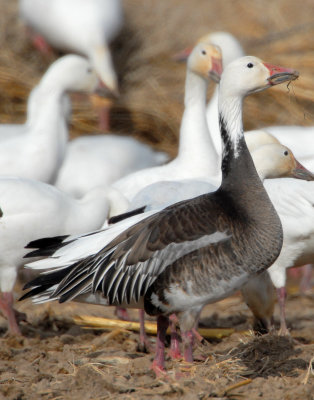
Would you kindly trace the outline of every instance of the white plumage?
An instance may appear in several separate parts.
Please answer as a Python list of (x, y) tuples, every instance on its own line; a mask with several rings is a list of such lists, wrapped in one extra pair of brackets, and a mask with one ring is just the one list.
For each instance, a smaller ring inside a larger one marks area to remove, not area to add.
[(54, 182), (58, 170), (64, 158), (68, 136), (67, 117), (68, 111), (64, 108), (65, 104), (64, 96), (67, 91), (95, 91), (99, 81), (93, 69), (88, 61), (82, 57), (74, 55), (69, 55), (61, 58), (53, 63), (48, 69), (37, 86), (32, 91), (29, 97), (26, 123), (22, 124), (3, 125), (0, 129), (0, 175), (11, 175), (34, 179), (50, 183)]

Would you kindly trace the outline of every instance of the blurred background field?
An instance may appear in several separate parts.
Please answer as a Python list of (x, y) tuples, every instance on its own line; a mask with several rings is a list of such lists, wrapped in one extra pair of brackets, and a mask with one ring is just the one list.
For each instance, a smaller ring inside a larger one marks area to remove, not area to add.
[[(188, 0), (124, 0), (125, 22), (124, 29), (112, 45), (115, 66), (118, 72), (120, 84), (120, 98), (114, 102), (111, 113), (111, 130), (118, 133), (129, 134), (141, 139), (159, 149), (168, 151), (172, 156), (176, 155), (179, 126), (183, 109), (185, 66), (172, 60), (172, 56), (178, 51), (193, 44), (199, 37), (211, 31), (223, 30), (231, 32), (239, 39), (247, 54), (258, 56), (266, 61), (298, 69), (301, 78), (294, 82), (247, 99), (244, 111), (245, 130), (278, 124), (314, 125), (314, 81), (313, 77), (314, 63), (314, 0), (305, 0), (301, 3), (284, 0), (269, 2), (265, 0), (199, 0), (192, 2)], [(19, 18), (16, 0), (0, 0), (0, 119), (1, 123), (25, 121), (27, 95), (53, 60), (45, 58), (34, 49)], [(73, 98), (73, 117), (71, 125), (71, 137), (86, 133), (99, 132), (96, 112), (87, 98), (82, 99)]]

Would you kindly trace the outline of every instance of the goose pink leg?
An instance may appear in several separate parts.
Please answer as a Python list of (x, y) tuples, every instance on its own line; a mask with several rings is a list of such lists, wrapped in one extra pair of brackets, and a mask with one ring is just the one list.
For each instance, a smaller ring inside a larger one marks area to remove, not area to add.
[(45, 57), (50, 58), (54, 55), (54, 52), (52, 48), (44, 38), (44, 37), (37, 33), (32, 29), (30, 27), (26, 27), (26, 33), (30, 38), (31, 42), (32, 42), (34, 47)]
[(128, 313), (127, 309), (120, 307), (116, 307), (115, 311), (115, 315), (119, 318), (118, 319), (126, 321), (130, 321), (130, 317)]
[(139, 346), (141, 351), (144, 351), (146, 348), (146, 351), (150, 352), (154, 350), (153, 349), (145, 330), (145, 313), (143, 309), (139, 309), (139, 313), (140, 331), (140, 342)]
[(193, 361), (193, 354), (194, 334), (192, 329), (185, 332), (182, 332), (182, 337), (184, 348), (184, 360), (189, 363), (192, 363)]
[(169, 325), (169, 321), (168, 317), (162, 316), (158, 316), (157, 321), (157, 330), (156, 351), (155, 358), (152, 364), (151, 368), (155, 373), (157, 377), (165, 374), (165, 344), (166, 332)]
[(289, 331), (286, 324), (285, 306), (286, 294), (287, 296), (285, 287), (280, 287), (282, 288), (277, 289), (277, 293), (279, 306), (280, 310), (280, 327), (279, 334), (282, 335), (289, 335)]
[(300, 289), (302, 293), (305, 293), (311, 290), (312, 286), (311, 280), (312, 278), (312, 264), (308, 264), (302, 267), (302, 278), (300, 284)]
[(9, 330), (12, 334), (21, 335), (21, 332), (17, 322), (16, 315), (16, 313), (13, 307), (14, 299), (13, 301), (13, 296), (12, 292), (4, 292), (0, 294), (0, 309), (5, 317), (7, 317)]
[(172, 359), (181, 359), (182, 355), (180, 349), (180, 343), (179, 336), (176, 329), (176, 324), (178, 320), (175, 314), (171, 314), (169, 318), (170, 322), (171, 334), (171, 341), (169, 355)]

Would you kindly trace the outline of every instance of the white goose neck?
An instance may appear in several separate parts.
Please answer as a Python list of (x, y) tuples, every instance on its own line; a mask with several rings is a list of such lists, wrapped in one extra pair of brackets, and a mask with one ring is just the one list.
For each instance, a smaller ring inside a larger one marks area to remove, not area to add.
[(240, 139), (243, 138), (242, 106), (243, 98), (239, 96), (223, 96), (223, 90), (218, 100), (219, 115), (220, 131), (221, 129), (222, 141), (223, 157), (232, 150), (234, 158), (237, 158), (239, 155), (239, 149), (238, 147)]
[(219, 174), (219, 159), (209, 132), (206, 119), (206, 95), (208, 83), (207, 81), (191, 71), (187, 70), (187, 74), (185, 88), (185, 108), (181, 124), (179, 150), (177, 159), (185, 163), (190, 164), (193, 162), (202, 163), (204, 168), (212, 175)]

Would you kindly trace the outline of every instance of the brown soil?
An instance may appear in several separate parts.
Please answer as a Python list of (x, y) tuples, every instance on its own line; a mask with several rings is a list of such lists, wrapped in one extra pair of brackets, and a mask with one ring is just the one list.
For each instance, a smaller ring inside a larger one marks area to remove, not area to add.
[[(196, 346), (195, 351), (196, 360), (192, 366), (168, 358), (166, 363), (167, 375), (157, 380), (150, 367), (154, 355), (138, 351), (138, 333), (117, 329), (110, 331), (84, 329), (74, 324), (72, 316), (84, 314), (114, 318), (113, 309), (72, 303), (61, 305), (54, 303), (36, 306), (28, 302), (18, 303), (19, 311), (27, 313), (28, 322), (22, 323), (23, 338), (6, 335), (6, 323), (2, 319), (0, 342), (0, 397), (10, 400), (27, 399), (74, 399), (78, 400), (103, 399), (232, 399), (314, 400), (314, 372), (309, 370), (311, 364), (314, 369), (314, 295), (289, 295), (287, 303), (287, 316), (291, 337), (280, 337), (274, 334), (255, 337), (251, 330), (251, 314), (238, 294), (215, 305), (206, 306), (202, 314), (201, 325), (212, 328), (235, 328), (235, 333), (223, 339), (215, 339)], [(137, 319), (137, 311), (131, 311), (131, 319)]]

